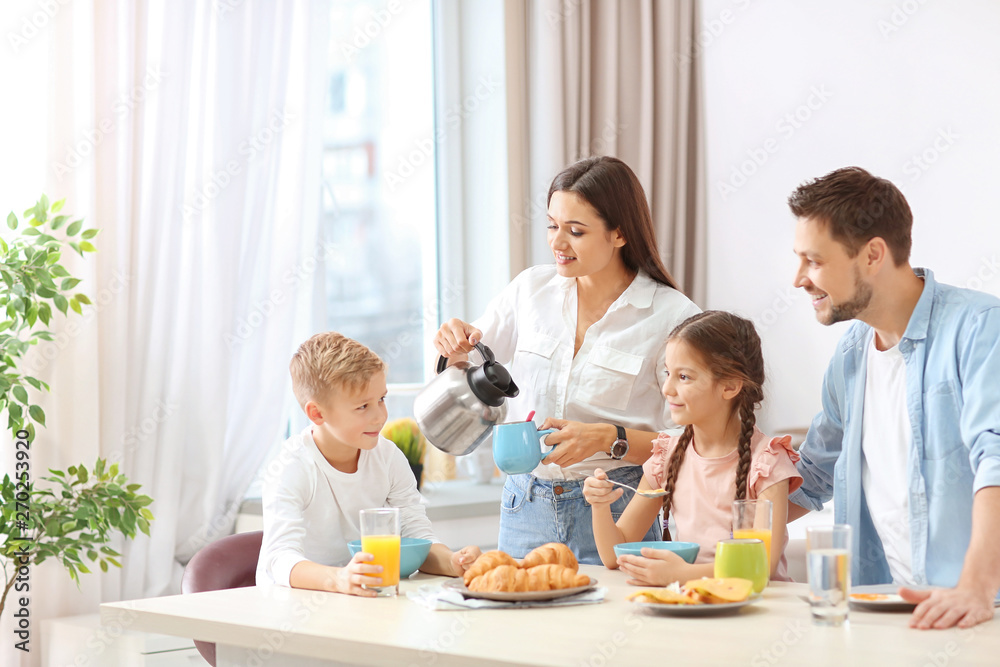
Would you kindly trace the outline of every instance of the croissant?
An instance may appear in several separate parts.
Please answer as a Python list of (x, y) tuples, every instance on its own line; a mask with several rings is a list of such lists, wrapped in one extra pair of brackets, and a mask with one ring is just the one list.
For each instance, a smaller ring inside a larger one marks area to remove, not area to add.
[(498, 550), (492, 550), (481, 554), (469, 569), (463, 575), (464, 582), (468, 587), (473, 579), (501, 565), (508, 565), (517, 566), (516, 562), (508, 553)]
[(540, 591), (570, 588), (587, 585), (590, 581), (589, 576), (579, 574), (573, 569), (556, 564), (547, 564), (533, 567), (525, 571), (528, 576), (527, 590), (534, 591)]
[(520, 566), (526, 569), (546, 564), (557, 564), (568, 568), (575, 572), (578, 570), (578, 563), (576, 558), (572, 551), (566, 545), (559, 543), (548, 543), (534, 549), (525, 556)]
[(528, 590), (528, 572), (520, 569), (515, 565), (500, 565), (475, 578), (467, 585), (469, 590), (479, 592), (523, 592)]

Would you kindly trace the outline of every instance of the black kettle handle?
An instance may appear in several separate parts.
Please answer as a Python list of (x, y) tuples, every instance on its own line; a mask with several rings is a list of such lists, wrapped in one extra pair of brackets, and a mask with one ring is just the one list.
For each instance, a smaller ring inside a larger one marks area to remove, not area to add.
[[(477, 342), (475, 345), (476, 350), (478, 351), (483, 358), (485, 365), (491, 365), (495, 362), (495, 358), (490, 348), (481, 342)], [(437, 363), (436, 372), (439, 374), (445, 370), (448, 362), (448, 358), (440, 355)]]

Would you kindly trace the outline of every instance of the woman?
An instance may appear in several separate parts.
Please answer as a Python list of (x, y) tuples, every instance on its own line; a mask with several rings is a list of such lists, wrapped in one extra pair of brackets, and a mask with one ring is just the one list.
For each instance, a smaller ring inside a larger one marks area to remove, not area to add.
[[(489, 305), (485, 314), (472, 324), (454, 318), (443, 324), (433, 340), (438, 352), (453, 361), (466, 359), (475, 342), (482, 340), (507, 367), (521, 392), (509, 405), (511, 420), (523, 418), (532, 410), (545, 419), (540, 428), (559, 429), (544, 441), (556, 449), (530, 474), (509, 476), (504, 486), (498, 547), (516, 558), (549, 541), (568, 544), (582, 563), (601, 563), (593, 537), (590, 507), (582, 496), (583, 479), (600, 466), (610, 478), (636, 487), (658, 431), (673, 426), (659, 389), (664, 379), (665, 340), (674, 327), (700, 310), (680, 292), (660, 260), (647, 201), (638, 179), (625, 163), (612, 157), (591, 157), (575, 163), (556, 176), (548, 192), (548, 242), (556, 264), (536, 266), (523, 271)], [(632, 496), (629, 491), (610, 507), (616, 520)], [(660, 527), (655, 521), (644, 539), (660, 539)]]

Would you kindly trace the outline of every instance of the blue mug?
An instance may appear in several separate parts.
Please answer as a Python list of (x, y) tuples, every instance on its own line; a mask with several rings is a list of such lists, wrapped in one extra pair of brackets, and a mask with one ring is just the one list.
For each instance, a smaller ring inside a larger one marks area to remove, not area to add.
[(552, 450), (551, 446), (547, 451), (542, 451), (543, 447), (548, 447), (544, 441), (547, 435), (558, 429), (537, 430), (533, 421), (494, 425), (492, 437), (494, 461), (500, 470), (511, 475), (529, 473), (534, 470)]

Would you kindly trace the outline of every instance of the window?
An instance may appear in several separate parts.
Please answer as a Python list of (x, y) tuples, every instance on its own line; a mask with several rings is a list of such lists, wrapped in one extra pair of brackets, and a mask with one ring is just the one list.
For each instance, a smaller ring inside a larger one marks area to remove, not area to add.
[(424, 304), (436, 304), (438, 288), (436, 252), (437, 242), (435, 183), (433, 23), (431, 0), (391, 3), (380, 0), (351, 0), (334, 3), (331, 13), (331, 37), (328, 62), (329, 84), (324, 124), (322, 225), (326, 242), (336, 248), (336, 260), (327, 263), (326, 286), (327, 328), (364, 342), (389, 363), (390, 419), (411, 414), (413, 396), (424, 382), (429, 356), (424, 344), (430, 328), (437, 329), (439, 312), (425, 312)]

